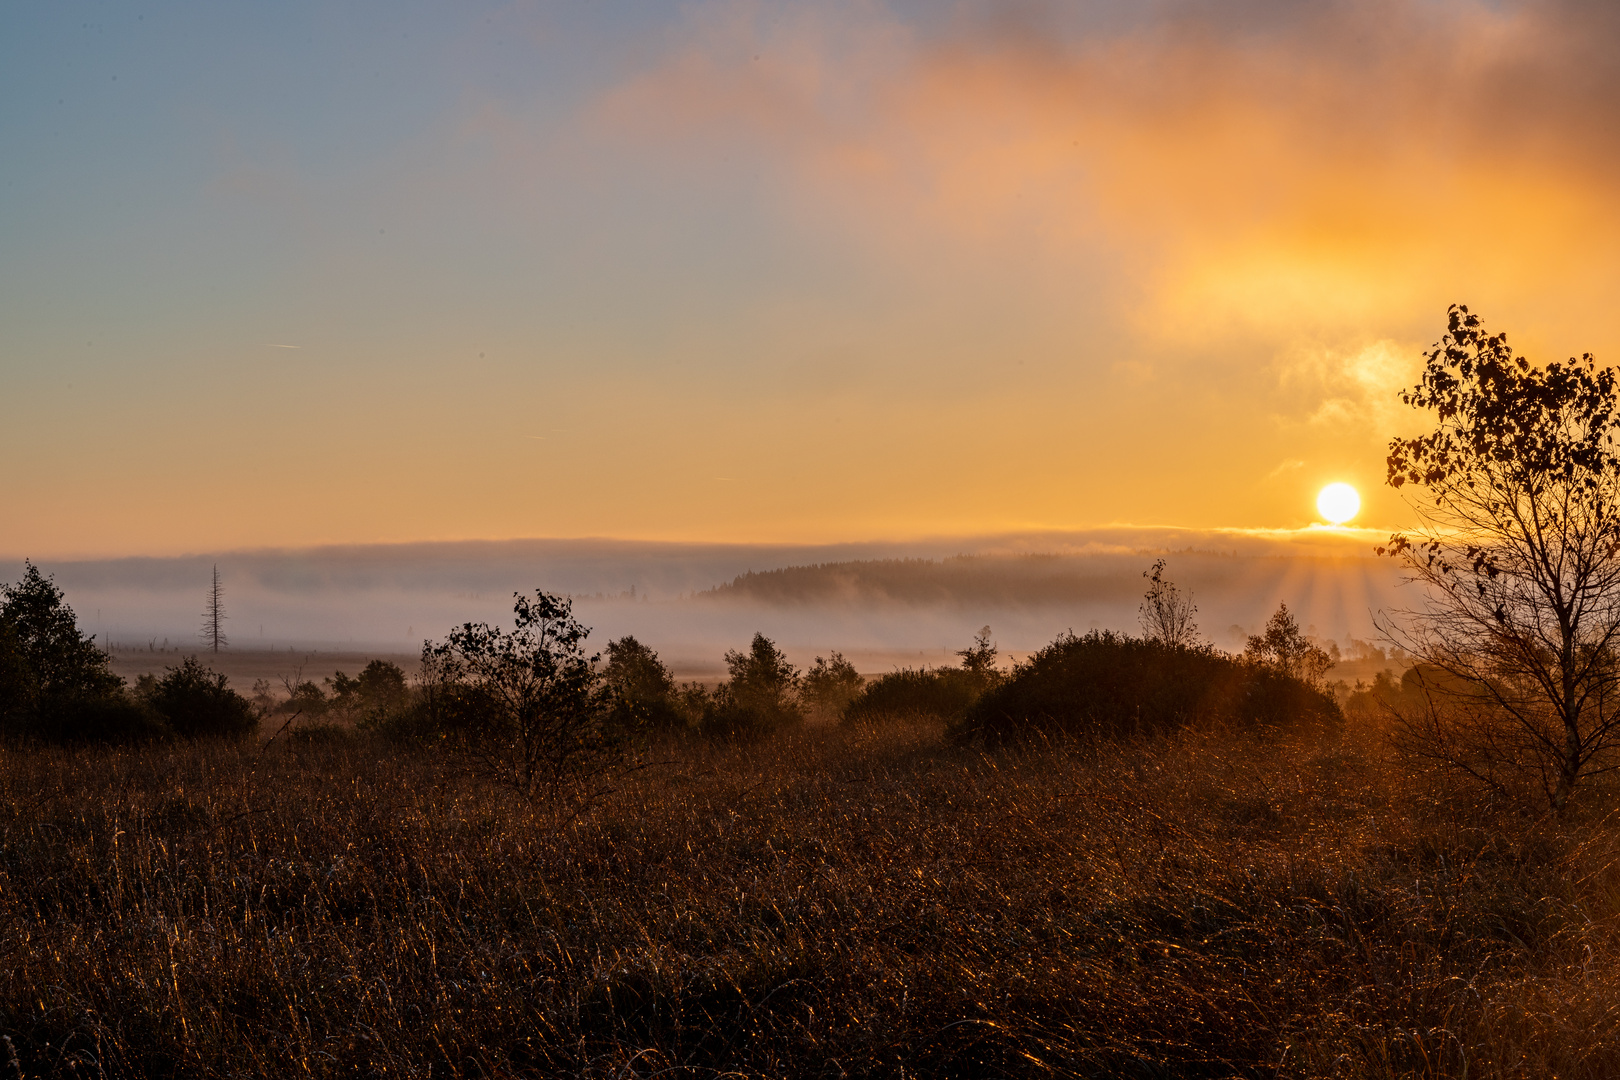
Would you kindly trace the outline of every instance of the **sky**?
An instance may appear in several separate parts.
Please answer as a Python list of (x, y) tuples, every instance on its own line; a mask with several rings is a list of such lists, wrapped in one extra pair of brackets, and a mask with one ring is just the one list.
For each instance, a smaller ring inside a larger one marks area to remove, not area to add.
[(536, 537), (809, 544), (1129, 526), (1273, 530), (1309, 527), (1320, 486), (1342, 480), (1361, 489), (1365, 528), (1398, 528), (1412, 515), (1382, 480), (1388, 439), (1423, 426), (1397, 399), (1460, 301), (1536, 360), (1619, 355), (1614, 303), (1620, 278), (1620, 8), (1570, 0), (1044, 3), (802, 2), (214, 3), (14, 3), (0, 14), (0, 555), (37, 559), (161, 555), (250, 548)]

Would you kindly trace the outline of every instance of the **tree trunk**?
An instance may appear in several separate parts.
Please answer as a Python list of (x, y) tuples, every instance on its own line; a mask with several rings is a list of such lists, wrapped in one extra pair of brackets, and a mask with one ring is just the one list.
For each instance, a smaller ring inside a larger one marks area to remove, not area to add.
[(1578, 776), (1581, 754), (1581, 742), (1578, 722), (1566, 715), (1564, 721), (1565, 737), (1563, 751), (1558, 760), (1558, 781), (1552, 796), (1552, 808), (1556, 816), (1562, 816)]

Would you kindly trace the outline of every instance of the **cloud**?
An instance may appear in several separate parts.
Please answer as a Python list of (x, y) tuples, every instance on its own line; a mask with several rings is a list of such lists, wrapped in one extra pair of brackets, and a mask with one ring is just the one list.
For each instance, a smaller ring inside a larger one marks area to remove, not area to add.
[[(1153, 0), (1107, 3), (704, 0), (603, 17), (598, 38), (557, 23), (524, 37), (525, 5), (445, 62), (456, 92), (409, 119), (368, 113), (363, 151), (281, 152), (273, 128), (241, 120), (243, 151), (224, 150), (217, 202), (194, 219), (202, 257), (150, 309), (165, 311), (113, 379), (73, 387), (85, 351), (109, 355), (96, 317), (141, 304), (24, 304), (12, 335), (59, 409), (17, 408), (4, 430), (21, 468), (4, 537), (13, 550), (191, 550), (206, 544), (550, 535), (836, 540), (1140, 522), (1302, 526), (1321, 483), (1343, 479), (1364, 491), (1366, 520), (1398, 524), (1407, 509), (1379, 484), (1387, 439), (1417, 417), (1395, 399), (1453, 302), (1466, 302), (1533, 359), (1620, 352), (1611, 299), (1620, 289), (1620, 15), (1610, 5), (1559, 0)], [(109, 484), (103, 467), (135, 444), (155, 463), (185, 457), (195, 468)], [(76, 271), (50, 286), (62, 299), (89, 288)], [(319, 387), (290, 406), (264, 386)], [(221, 452), (186, 458), (199, 426)], [(69, 401), (82, 439), (55, 440)]]
[(1136, 21), (1066, 29), (1039, 6), (1027, 18), (965, 16), (931, 33), (870, 5), (709, 4), (657, 62), (602, 96), (590, 114), (604, 131), (694, 165), (724, 154), (752, 154), (779, 196), (817, 229), (841, 228), (880, 256), (933, 260), (944, 250), (979, 266), (1017, 252), (1049, 275), (1099, 260), (1109, 265), (1138, 335), (1166, 346), (1210, 339), (1329, 334), (1346, 347), (1371, 328), (1436, 324), (1448, 301), (1488, 299), (1522, 321), (1608, 335), (1587, 307), (1615, 285), (1617, 128), (1610, 121), (1619, 90), (1616, 14), (1606, 5), (1565, 2), (1347, 2), (1145, 5)]

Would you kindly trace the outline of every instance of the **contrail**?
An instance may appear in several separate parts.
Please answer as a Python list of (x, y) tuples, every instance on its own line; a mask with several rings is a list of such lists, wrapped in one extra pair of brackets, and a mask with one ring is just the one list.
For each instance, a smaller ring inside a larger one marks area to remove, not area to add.
[(264, 347), (268, 347), (290, 349), (300, 349), (301, 346), (296, 345), (267, 343), (262, 343)]

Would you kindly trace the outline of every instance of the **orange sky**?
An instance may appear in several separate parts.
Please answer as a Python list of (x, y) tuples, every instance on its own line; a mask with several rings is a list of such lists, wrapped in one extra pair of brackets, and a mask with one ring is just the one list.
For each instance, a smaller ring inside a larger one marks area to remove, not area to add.
[[(1384, 444), (1414, 422), (1395, 399), (1454, 301), (1467, 303), (1539, 361), (1584, 351), (1615, 357), (1617, 15), (1599, 3), (1388, 2), (1027, 6), (962, 5), (947, 17), (876, 3), (702, 3), (577, 26), (542, 4), (401, 34), (388, 8), (310, 35), (332, 55), (218, 23), (208, 61), (181, 59), (169, 84), (139, 76), (165, 59), (127, 35), (80, 62), (77, 87), (45, 61), (67, 41), (41, 22), (0, 35), (43, 56), (1, 111), (0, 160), (25, 158), (0, 205), (0, 450), (10, 462), (0, 552), (37, 558), (341, 542), (530, 536), (808, 542), (1132, 524), (1271, 529), (1306, 526), (1326, 481), (1356, 484), (1372, 528), (1406, 521), (1403, 505), (1381, 485)], [(208, 93), (216, 68), (318, 64), (317, 94)], [(130, 86), (74, 120), (27, 111), (86, 90), (102, 62)], [(66, 130), (80, 171), (57, 179), (43, 150)], [(376, 51), (400, 36), (422, 42), (407, 59)], [(383, 83), (344, 82), (350, 61)]]

